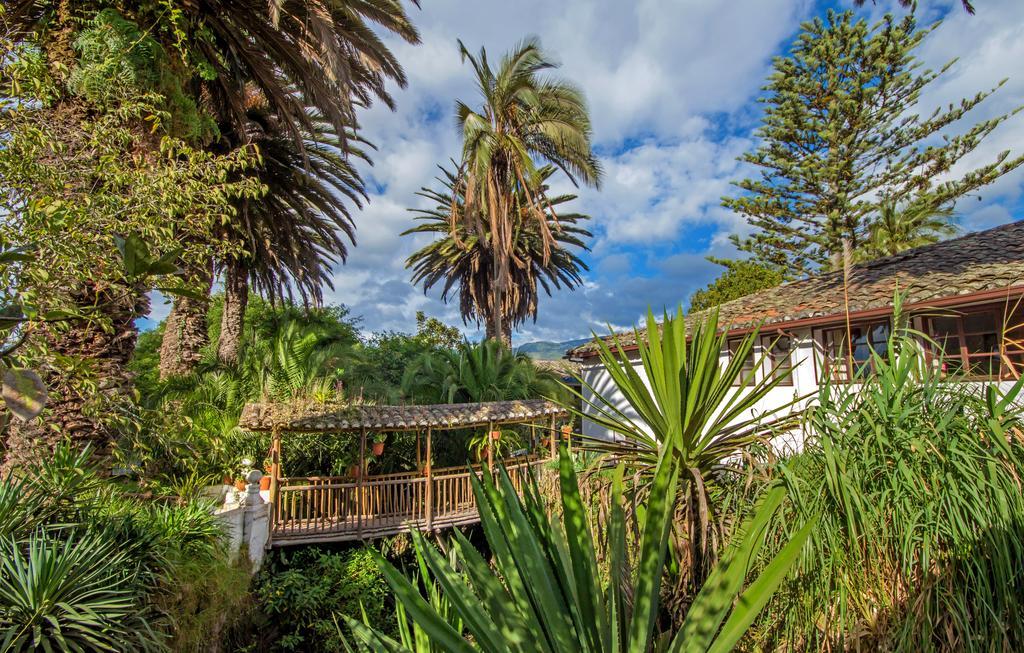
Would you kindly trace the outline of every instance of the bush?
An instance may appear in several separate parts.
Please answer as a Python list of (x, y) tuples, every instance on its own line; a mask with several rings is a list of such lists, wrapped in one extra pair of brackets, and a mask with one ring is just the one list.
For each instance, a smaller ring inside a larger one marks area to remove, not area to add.
[[(761, 624), (758, 644), (766, 650), (793, 648), (800, 650), (998, 651), (1024, 649), (1024, 614), (1019, 599), (1024, 593), (1024, 448), (1021, 439), (1020, 381), (1005, 394), (992, 384), (983, 389), (965, 383), (951, 383), (913, 342), (897, 340), (890, 342), (889, 352), (899, 352), (893, 361), (875, 359), (876, 374), (859, 386), (824, 387), (807, 423), (811, 438), (803, 452), (780, 465), (781, 475), (790, 486), (793, 503), (790, 520), (813, 514), (822, 516), (795, 578), (776, 601)], [(780, 532), (790, 529), (783, 519)]]
[(394, 607), (390, 591), (368, 547), (337, 553), (311, 547), (283, 553), (260, 575), (255, 593), (259, 615), (257, 619), (265, 622), (271, 628), (274, 641), (263, 644), (275, 651), (343, 651), (335, 623), (335, 615), (346, 615), (360, 620), (364, 609), (370, 622), (385, 632), (393, 633), (395, 629)]
[(0, 650), (165, 650), (170, 643), (176, 651), (202, 651), (216, 638), (245, 595), (249, 579), (247, 571), (228, 562), (219, 525), (206, 504), (166, 505), (142, 501), (124, 493), (121, 485), (97, 475), (88, 450), (79, 452), (64, 444), (50, 458), (27, 470), (26, 479), (0, 478)]

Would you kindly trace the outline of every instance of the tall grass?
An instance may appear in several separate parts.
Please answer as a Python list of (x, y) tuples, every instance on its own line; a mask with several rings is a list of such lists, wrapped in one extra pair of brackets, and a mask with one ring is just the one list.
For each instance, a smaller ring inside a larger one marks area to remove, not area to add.
[[(808, 412), (806, 426), (810, 438), (804, 451), (778, 466), (793, 501), (788, 519), (799, 525), (807, 515), (820, 515), (820, 522), (806, 547), (795, 578), (776, 597), (758, 625), (752, 646), (805, 650), (1004, 651), (1024, 649), (1024, 503), (1024, 449), (1019, 402), (1024, 381), (1007, 388), (950, 382), (904, 329), (890, 341), (890, 360), (875, 359), (876, 373), (855, 385), (827, 385), (822, 388), (817, 406)], [(783, 523), (778, 532), (792, 530)]]

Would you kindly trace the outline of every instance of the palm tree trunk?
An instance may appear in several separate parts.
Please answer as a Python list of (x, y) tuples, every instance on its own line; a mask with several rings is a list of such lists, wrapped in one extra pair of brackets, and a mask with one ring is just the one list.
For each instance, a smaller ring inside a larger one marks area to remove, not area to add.
[(212, 263), (193, 271), (189, 274), (203, 289), (202, 298), (183, 296), (176, 297), (172, 309), (165, 322), (165, 329), (160, 350), (159, 376), (161, 380), (176, 376), (183, 376), (192, 372), (201, 358), (201, 349), (208, 343), (207, 322), (207, 313), (209, 302), (209, 294), (212, 284)]
[(81, 320), (59, 325), (48, 325), (40, 329), (41, 343), (51, 356), (60, 358), (60, 364), (46, 366), (42, 371), (49, 397), (47, 407), (42, 416), (28, 422), (12, 420), (8, 432), (4, 471), (46, 458), (57, 444), (66, 438), (75, 446), (93, 445), (93, 456), (104, 466), (109, 460), (117, 433), (109, 417), (127, 414), (134, 409), (133, 374), (127, 369), (138, 338), (134, 321), (149, 312), (149, 299), (143, 287), (103, 286), (90, 281), (73, 294), (72, 301), (85, 311), (98, 306), (98, 319)]
[(248, 297), (249, 288), (248, 283), (248, 268), (243, 262), (233, 259), (225, 265), (225, 294), (217, 356), (220, 363), (227, 365), (234, 365), (239, 362), (240, 356), (241, 340)]

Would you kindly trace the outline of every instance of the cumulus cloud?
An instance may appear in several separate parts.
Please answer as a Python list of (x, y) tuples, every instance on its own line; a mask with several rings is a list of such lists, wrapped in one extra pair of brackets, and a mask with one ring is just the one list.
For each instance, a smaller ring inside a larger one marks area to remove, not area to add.
[[(719, 206), (719, 197), (730, 192), (730, 182), (750, 172), (735, 159), (754, 144), (759, 109), (755, 101), (774, 55), (783, 51), (799, 29), (799, 22), (824, 9), (806, 0), (724, 2), (709, 0), (619, 2), (580, 0), (562, 2), (430, 0), (411, 12), (424, 40), (419, 47), (388, 39), (408, 74), (408, 88), (394, 92), (398, 110), (375, 105), (361, 118), (365, 134), (377, 147), (374, 167), (364, 169), (372, 189), (370, 205), (356, 216), (358, 245), (335, 274), (335, 289), (327, 299), (350, 305), (368, 330), (412, 330), (415, 311), (422, 310), (461, 327), (457, 308), (411, 286), (404, 261), (426, 238), (398, 236), (414, 223), (407, 208), (425, 205), (415, 191), (432, 182), (438, 165), (458, 156), (460, 143), (453, 116), (455, 98), (477, 102), (470, 67), (460, 61), (456, 40), (461, 37), (473, 52), (483, 45), (494, 59), (526, 35), (536, 35), (563, 67), (556, 73), (574, 81), (586, 93), (593, 117), (595, 142), (607, 174), (601, 190), (581, 189), (577, 208), (592, 216), (593, 250), (586, 258), (591, 268), (581, 289), (541, 299), (539, 322), (523, 325), (516, 341), (569, 339), (635, 323), (648, 308), (673, 308), (720, 271), (703, 257), (732, 253), (727, 235), (747, 230), (744, 220)], [(1024, 4), (1016, 0), (985, 0), (975, 17), (964, 15), (957, 0), (921, 0), (919, 14), (929, 20), (949, 14), (921, 51), (928, 66), (936, 67), (959, 55), (962, 59), (925, 100), (947, 103), (990, 87), (1015, 72), (1024, 55)], [(1018, 173), (983, 191), (983, 200), (959, 206), (966, 229), (989, 227), (1012, 219), (1024, 178)], [(1024, 144), (1024, 118), (1005, 123), (966, 164), (989, 160), (995, 152)], [(1018, 75), (983, 105), (986, 117), (1006, 111), (1024, 99), (1024, 75)], [(867, 15), (891, 8), (882, 0), (859, 10)], [(465, 331), (474, 338), (480, 334), (472, 324)]]

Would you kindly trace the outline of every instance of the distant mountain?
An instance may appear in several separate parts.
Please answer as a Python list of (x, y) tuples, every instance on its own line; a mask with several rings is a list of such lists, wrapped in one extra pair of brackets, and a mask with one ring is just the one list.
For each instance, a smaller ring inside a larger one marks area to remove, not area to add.
[(583, 338), (579, 339), (560, 342), (540, 341), (526, 343), (516, 348), (516, 352), (524, 354), (534, 359), (549, 360), (556, 360), (562, 358), (568, 350), (575, 347), (589, 342), (592, 338)]

